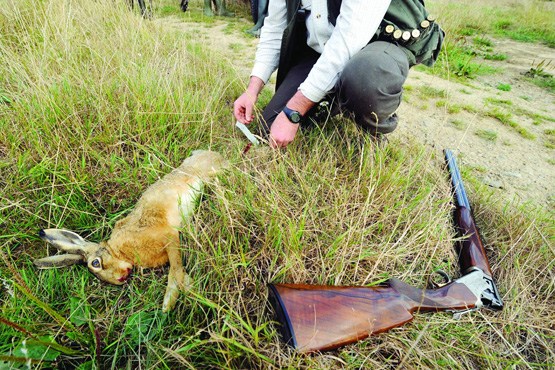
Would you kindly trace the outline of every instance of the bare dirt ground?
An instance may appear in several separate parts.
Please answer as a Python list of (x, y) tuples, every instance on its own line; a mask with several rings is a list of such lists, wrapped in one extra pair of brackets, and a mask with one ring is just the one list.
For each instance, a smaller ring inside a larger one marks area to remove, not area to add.
[[(555, 50), (541, 45), (492, 39), (494, 53), (508, 55), (505, 61), (484, 61), (484, 63), (499, 68), (499, 72), (460, 82), (435, 76), (420, 70), (412, 70), (407, 81), (404, 101), (398, 111), (401, 119), (398, 129), (390, 135), (409, 140), (415, 138), (424, 144), (433, 147), (439, 151), (444, 148), (454, 149), (458, 154), (459, 162), (472, 168), (476, 177), (485, 184), (501, 192), (509, 199), (536, 204), (551, 211), (555, 210), (555, 149), (548, 147), (555, 129), (555, 95), (533, 84), (525, 78), (524, 73), (544, 62), (544, 66), (551, 61), (551, 70), (546, 71), (554, 74)], [(194, 32), (203, 45), (210, 47), (232, 66), (238, 77), (247, 83), (258, 39), (245, 34), (236, 27), (230, 30), (225, 19), (219, 19), (212, 24), (186, 23), (177, 18), (163, 18), (162, 22), (178, 30), (189, 33)], [(493, 111), (500, 112), (531, 134), (535, 138), (525, 138), (514, 129), (485, 113)], [(510, 87), (510, 91), (503, 91), (497, 88), (501, 83)]]

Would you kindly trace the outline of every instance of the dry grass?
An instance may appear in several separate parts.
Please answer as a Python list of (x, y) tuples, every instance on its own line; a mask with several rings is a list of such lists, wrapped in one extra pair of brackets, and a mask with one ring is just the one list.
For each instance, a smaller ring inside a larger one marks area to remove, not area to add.
[[(499, 313), (480, 311), (455, 322), (448, 314), (420, 314), (411, 324), (330, 353), (303, 356), (281, 344), (267, 301), (267, 282), (293, 282), (366, 285), (394, 276), (422, 288), (430, 271), (440, 268), (457, 275), (451, 223), (449, 184), (439, 153), (410, 142), (393, 141), (378, 150), (350, 123), (336, 119), (306, 134), (285, 152), (273, 152), (260, 147), (241, 157), (245, 139), (233, 131), (228, 104), (243, 88), (223, 64), (189, 38), (184, 39), (113, 4), (81, 0), (33, 2), (13, 0), (0, 7), (0, 75), (2, 79), (0, 110), (0, 209), (1, 283), (0, 355), (34, 360), (37, 367), (79, 368), (438, 368), (547, 368), (555, 365), (553, 342), (555, 331), (554, 225), (552, 216), (514, 204), (506, 204), (466, 176), (469, 193), (507, 309)], [(48, 251), (36, 235), (40, 228), (57, 226), (73, 229), (97, 241), (130, 209), (145, 187), (182, 160), (193, 149), (210, 147), (222, 152), (235, 166), (209, 186), (193, 220), (182, 232), (187, 268), (194, 280), (194, 287), (168, 316), (160, 311), (166, 276), (165, 269), (139, 271), (125, 287), (106, 286), (94, 278), (82, 267), (38, 272), (30, 262)], [(36, 342), (40, 340), (59, 344), (50, 350)]]

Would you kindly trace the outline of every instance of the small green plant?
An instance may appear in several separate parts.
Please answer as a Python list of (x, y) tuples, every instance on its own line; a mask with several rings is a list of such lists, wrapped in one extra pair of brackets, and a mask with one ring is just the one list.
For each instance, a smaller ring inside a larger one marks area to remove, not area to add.
[(548, 130), (544, 130), (545, 142), (545, 146), (550, 149), (555, 149), (555, 129), (546, 129)]
[(493, 107), (495, 108), (489, 110), (484, 113), (485, 115), (496, 119), (503, 124), (512, 128), (517, 132), (523, 137), (531, 140), (535, 139), (535, 136), (523, 127), (513, 120), (513, 117), (511, 113), (503, 111), (497, 107)]
[(477, 130), (475, 133), (477, 136), (485, 140), (494, 142), (497, 140), (497, 136), (498, 136), (496, 132), (491, 130)]
[(473, 43), (478, 46), (481, 47), (485, 47), (489, 48), (494, 46), (493, 42), (489, 39), (485, 37), (476, 37), (473, 39)]
[(535, 65), (530, 68), (525, 74), (529, 81), (538, 86), (547, 90), (552, 93), (555, 93), (555, 79), (553, 75), (547, 72), (547, 70), (552, 69), (551, 61), (542, 60), (542, 61)]
[(449, 121), (451, 125), (452, 125), (456, 128), (460, 130), (464, 130), (466, 126), (466, 123), (463, 121), (458, 119), (454, 119)]
[(469, 55), (464, 58), (455, 61), (453, 72), (456, 76), (464, 78), (475, 78), (477, 72), (480, 68), (480, 64), (473, 63), (474, 56)]
[(428, 73), (432, 73), (444, 77), (456, 77), (462, 79), (473, 79), (480, 75), (495, 74), (499, 69), (476, 61), (477, 51), (470, 47), (464, 39), (457, 39), (453, 41), (447, 39), (437, 61), (433, 68), (426, 68), (422, 70)]
[(534, 112), (531, 111), (520, 107), (515, 107), (513, 110), (515, 114), (528, 117), (532, 120), (534, 125), (539, 125), (546, 122), (555, 122), (555, 118)]
[(485, 103), (488, 104), (500, 106), (504, 106), (509, 107), (513, 106), (513, 102), (509, 100), (497, 98), (489, 97), (485, 99)]
[(498, 29), (499, 30), (508, 30), (513, 23), (513, 20), (503, 19), (494, 23), (494, 28)]
[(476, 34), (480, 31), (480, 29), (473, 25), (466, 25), (458, 31), (458, 34), (462, 36), (472, 36)]
[(462, 106), (462, 109), (470, 113), (472, 113), (474, 114), (479, 112), (479, 109), (472, 105), (466, 104)]
[(460, 112), (462, 110), (462, 106), (461, 106), (457, 104), (451, 104), (445, 100), (438, 100), (436, 103), (436, 107), (441, 108), (446, 108), (447, 113), (451, 114), (455, 114)]
[(551, 67), (551, 60), (546, 62), (546, 60), (542, 60), (537, 64), (532, 66), (525, 74), (527, 76), (532, 78), (541, 77), (551, 77), (553, 76), (545, 71), (548, 69), (553, 69), (553, 67)]
[(545, 89), (551, 93), (555, 93), (555, 79), (553, 76), (549, 75), (545, 75), (543, 76), (531, 78), (528, 79), (530, 82), (543, 89)]
[(507, 84), (501, 83), (497, 85), (497, 89), (503, 91), (507, 92), (511, 91), (512, 87), (510, 84)]
[(12, 101), (7, 95), (7, 94), (1, 91), (0, 92), (0, 104), (4, 104), (8, 105), (12, 103)]
[(505, 54), (493, 53), (487, 53), (483, 55), (483, 58), (487, 60), (500, 61), (504, 61), (508, 59), (508, 56)]
[(445, 99), (447, 96), (447, 91), (443, 89), (436, 88), (432, 86), (428, 85), (422, 85), (417, 88), (418, 91), (421, 97), (425, 99), (432, 98), (440, 98)]
[(230, 49), (234, 51), (239, 51), (244, 47), (243, 44), (237, 43), (231, 43), (229, 46)]

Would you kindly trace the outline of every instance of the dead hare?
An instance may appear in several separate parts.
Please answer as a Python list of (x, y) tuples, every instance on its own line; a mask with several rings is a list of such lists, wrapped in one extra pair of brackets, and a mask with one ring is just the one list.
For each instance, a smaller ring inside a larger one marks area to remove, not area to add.
[(177, 168), (149, 187), (143, 194), (129, 215), (116, 223), (109, 239), (98, 243), (89, 242), (74, 232), (62, 229), (47, 229), (39, 231), (41, 238), (65, 253), (35, 260), (34, 264), (41, 269), (57, 268), (85, 262), (91, 272), (101, 280), (116, 285), (124, 284), (129, 277), (134, 266), (148, 268), (162, 266), (169, 262), (170, 266), (168, 281), (162, 308), (164, 312), (171, 310), (175, 304), (180, 292), (190, 288), (190, 279), (184, 269), (180, 246), (179, 231), (193, 211), (202, 190), (203, 184), (227, 165), (227, 161), (217, 152), (198, 149)]

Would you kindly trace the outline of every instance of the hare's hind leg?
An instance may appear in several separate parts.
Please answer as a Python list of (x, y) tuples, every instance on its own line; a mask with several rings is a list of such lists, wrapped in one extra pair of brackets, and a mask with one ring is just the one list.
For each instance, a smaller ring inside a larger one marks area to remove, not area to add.
[(171, 310), (177, 301), (180, 291), (185, 291), (190, 289), (191, 283), (191, 279), (185, 271), (183, 264), (181, 251), (179, 243), (179, 236), (176, 230), (175, 235), (167, 246), (167, 250), (170, 267), (168, 278), (168, 282), (165, 294), (162, 308), (163, 312), (167, 312)]

